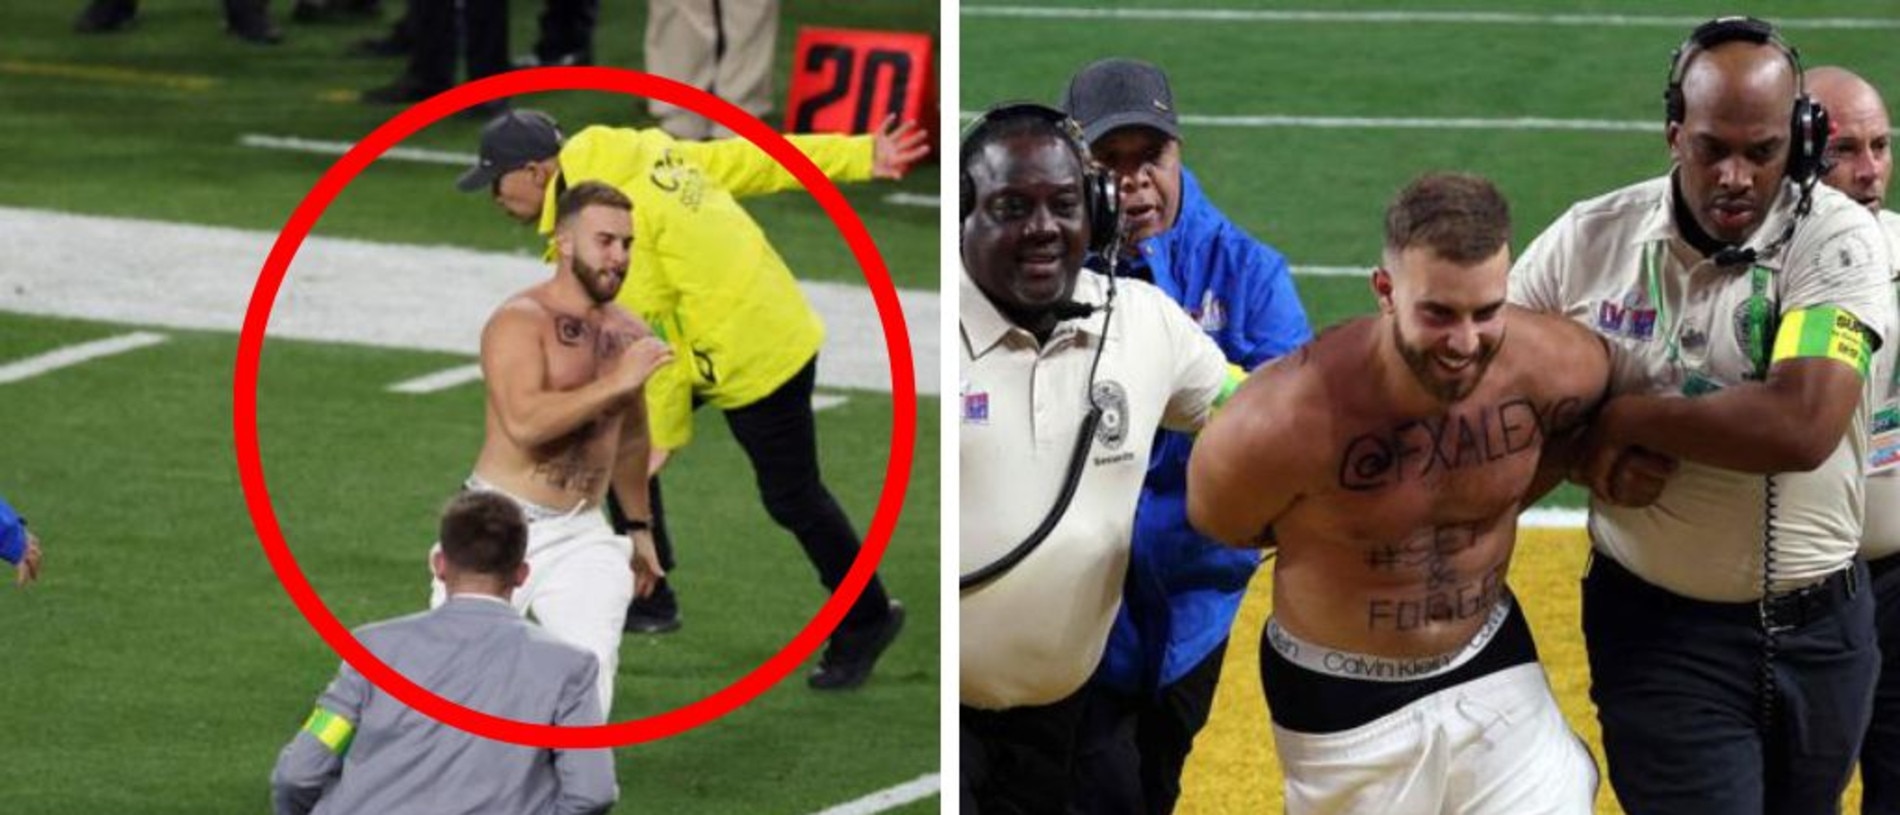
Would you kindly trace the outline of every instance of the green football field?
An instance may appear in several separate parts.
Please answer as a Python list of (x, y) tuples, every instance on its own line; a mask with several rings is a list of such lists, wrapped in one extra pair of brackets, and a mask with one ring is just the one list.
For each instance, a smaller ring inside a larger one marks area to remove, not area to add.
[[(1156, 62), (1169, 72), (1183, 124), (1183, 158), (1217, 206), (1249, 232), (1281, 248), (1297, 271), (1296, 284), (1315, 327), (1373, 310), (1364, 272), (1378, 262), (1384, 206), (1408, 180), (1431, 169), (1476, 172), (1497, 182), (1513, 204), (1515, 248), (1521, 248), (1571, 203), (1667, 171), (1660, 102), (1671, 52), (1696, 23), (1719, 14), (1750, 13), (1779, 22), (1808, 65), (1843, 64), (1900, 97), (1900, 3), (1817, 0), (1795, 4), (1576, 0), (1530, 3), (1493, 0), (1338, 0), (1201, 0), (1189, 3), (977, 0), (962, 4), (960, 111), (967, 117), (999, 101), (1026, 99), (1054, 103), (1072, 72), (1097, 58), (1122, 55)], [(1258, 685), (1255, 645), (1271, 600), (1262, 577), (1235, 627), (1215, 711), (1188, 765), (1182, 813), (1278, 812), (1280, 783)], [(1522, 535), (1511, 578), (1535, 628), (1547, 670), (1573, 727), (1596, 739), (1576, 610), (1577, 582), (1587, 544), (1576, 530), (1540, 530)], [(1547, 502), (1555, 507), (1581, 507), (1582, 492), (1566, 486)], [(1620, 812), (1606, 783), (1597, 801), (1599, 813)]]
[[(270, 766), (337, 668), (337, 659), (292, 606), (260, 549), (238, 486), (232, 431), (232, 382), (238, 337), (232, 329), (24, 313), (55, 279), (80, 292), (127, 272), (101, 260), (101, 245), (50, 230), (0, 248), (0, 366), (139, 330), (163, 336), (156, 344), (0, 384), (0, 488), (46, 540), (46, 577), (25, 591), (0, 586), (0, 756), (5, 756), (0, 813), (237, 813), (267, 811)], [(338, 99), (393, 78), (401, 63), (341, 56), (350, 40), (383, 33), (384, 24), (284, 25), (290, 42), (265, 50), (222, 37), (215, 2), (147, 0), (132, 33), (85, 39), (68, 32), (80, 3), (8, 4), (0, 15), (0, 232), (18, 208), (274, 232), (334, 157), (243, 146), (246, 134), (351, 142), (397, 112)], [(265, 474), (290, 549), (332, 612), (351, 626), (424, 608), (435, 513), (467, 473), (481, 440), (482, 392), (475, 382), (421, 395), (389, 392), (388, 385), (472, 362), (469, 354), (271, 338), (262, 353), (258, 423)], [(908, 499), (880, 572), (910, 612), (907, 627), (863, 690), (828, 696), (805, 689), (804, 668), (733, 715), (678, 737), (616, 750), (623, 812), (815, 813), (897, 787), (897, 812), (936, 812), (939, 757), (938, 408), (921, 398)], [(685, 627), (673, 635), (626, 639), (612, 719), (624, 720), (673, 710), (729, 685), (780, 650), (826, 599), (797, 545), (759, 507), (749, 466), (714, 409), (699, 414), (697, 440), (670, 464), (664, 477)], [(387, 159), (363, 174), (325, 215), (314, 236), (506, 253), (533, 270), (537, 238), (500, 218), (484, 198), (454, 193), (455, 166)], [(894, 416), (889, 393), (824, 386), (818, 428), (826, 479), (860, 529), (869, 525), (883, 483)], [(846, 188), (900, 288), (936, 290), (936, 208), (890, 201), (891, 193), (936, 194), (934, 164), (901, 183)], [(793, 193), (747, 203), (800, 277), (863, 288), (850, 252), (810, 197)], [(919, 2), (818, 2), (787, 7), (779, 44), (780, 93), (798, 24), (935, 31), (937, 7)], [(572, 123), (649, 124), (631, 97), (565, 92), (527, 100)], [(638, 67), (644, 3), (605, 1), (595, 48), (602, 64)], [(455, 119), (434, 125), (404, 146), (472, 154), (480, 122)], [(153, 255), (180, 254), (177, 276), (141, 267), (154, 291), (188, 285), (196, 265), (264, 260), (193, 255), (193, 247), (148, 247)], [(513, 50), (528, 50), (538, 8), (515, 4)], [(100, 296), (97, 316), (138, 309)]]

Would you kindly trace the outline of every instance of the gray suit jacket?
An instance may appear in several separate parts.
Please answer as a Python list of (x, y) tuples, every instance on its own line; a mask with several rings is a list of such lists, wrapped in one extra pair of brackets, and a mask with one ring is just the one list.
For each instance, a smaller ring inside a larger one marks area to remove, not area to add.
[[(618, 795), (610, 750), (547, 750), (488, 740), (435, 721), (379, 690), (346, 663), (318, 701), (318, 707), (355, 726), (341, 754), (307, 730), (299, 731), (282, 751), (272, 776), (273, 802), (277, 815), (380, 813), (401, 814), (505, 813), (512, 815), (600, 813), (610, 810)], [(459, 595), (435, 610), (362, 627), (355, 634), (367, 649), (409, 679), (469, 708), (521, 721), (562, 725), (592, 725), (604, 722), (596, 691), (597, 662), (593, 654), (555, 639), (502, 602)]]

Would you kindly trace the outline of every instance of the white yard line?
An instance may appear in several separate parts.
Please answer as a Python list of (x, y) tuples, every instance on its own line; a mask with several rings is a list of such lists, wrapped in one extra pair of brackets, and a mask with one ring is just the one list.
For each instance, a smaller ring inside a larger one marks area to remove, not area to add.
[[(257, 276), (277, 235), (266, 232), (0, 207), (0, 311), (198, 330), (239, 331)], [(304, 242), (279, 291), (267, 336), (476, 356), (482, 326), (495, 307), (513, 293), (545, 278), (550, 268), (528, 253), (489, 253), (449, 247), (393, 244), (314, 236)], [(805, 281), (799, 287), (826, 324), (826, 341), (820, 352), (817, 383), (823, 388), (890, 392), (890, 375), (882, 325), (868, 289), (861, 284)], [(939, 393), (941, 296), (935, 291), (900, 290), (897, 296), (908, 326), (916, 388), (924, 397)]]
[(430, 394), (482, 379), (482, 373), (479, 363), (458, 366), (393, 384), (386, 389), (391, 392), (414, 394)]
[[(1366, 129), (1434, 130), (1540, 131), (1661, 134), (1662, 122), (1647, 120), (1566, 119), (1546, 117), (1366, 117), (1269, 114), (1247, 115), (1183, 115), (1178, 118), (1183, 125), (1202, 127), (1241, 128)], [(966, 123), (980, 114), (970, 110), (959, 114)]]
[(841, 406), (849, 401), (849, 397), (839, 394), (830, 394), (818, 393), (812, 397), (812, 408), (814, 412), (822, 411), (831, 408)]
[(12, 383), (31, 378), (63, 368), (161, 343), (167, 340), (166, 335), (147, 332), (135, 332), (69, 346), (31, 357), (0, 365), (0, 384)]
[[(338, 156), (342, 155), (355, 145), (351, 142), (311, 139), (300, 137), (263, 134), (243, 134), (238, 138), (239, 145), (248, 147)], [(476, 159), (475, 154), (398, 146), (384, 152), (380, 158), (462, 166), (472, 165)], [(898, 206), (937, 207), (940, 201), (939, 196), (905, 192), (885, 195), (882, 200), (886, 203)]]
[[(962, 17), (1062, 20), (1118, 20), (1151, 22), (1408, 24), (1425, 23), (1472, 25), (1553, 26), (1619, 28), (1665, 28), (1686, 30), (1707, 21), (1707, 17), (1648, 15), (1458, 11), (1354, 10), (1350, 11), (1189, 8), (1126, 8), (1006, 5), (975, 5), (961, 4)], [(1900, 19), (1821, 17), (1817, 18), (1775, 17), (1775, 25), (1783, 30), (1840, 29), (1869, 30), (1900, 29)]]
[(918, 778), (824, 810), (816, 815), (871, 815), (940, 794), (940, 775), (932, 773)]

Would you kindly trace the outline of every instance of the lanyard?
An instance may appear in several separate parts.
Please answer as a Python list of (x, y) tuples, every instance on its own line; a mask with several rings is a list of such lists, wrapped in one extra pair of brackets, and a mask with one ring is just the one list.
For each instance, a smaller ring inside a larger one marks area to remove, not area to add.
[[(1720, 389), (1721, 385), (1701, 369), (1706, 362), (1706, 354), (1692, 366), (1684, 360), (1681, 347), (1681, 320), (1686, 314), (1673, 317), (1662, 287), (1662, 256), (1667, 244), (1658, 240), (1647, 245), (1643, 260), (1645, 281), (1650, 302), (1656, 310), (1659, 328), (1664, 332), (1666, 359), (1670, 366), (1683, 374), (1682, 392), (1688, 396), (1700, 395)], [(1774, 320), (1769, 296), (1772, 283), (1772, 270), (1754, 263), (1750, 268), (1750, 294), (1746, 303), (1744, 325), (1738, 327), (1744, 334), (1746, 353), (1751, 370), (1744, 378), (1759, 381), (1765, 379), (1770, 362), (1771, 324)], [(1704, 344), (1713, 342), (1713, 336), (1705, 336)]]

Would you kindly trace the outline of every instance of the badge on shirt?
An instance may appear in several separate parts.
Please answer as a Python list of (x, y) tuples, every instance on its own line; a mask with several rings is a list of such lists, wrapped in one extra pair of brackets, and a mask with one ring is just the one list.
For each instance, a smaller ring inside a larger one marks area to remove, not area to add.
[(1626, 337), (1645, 342), (1652, 338), (1656, 329), (1657, 311), (1654, 307), (1646, 307), (1645, 299), (1640, 289), (1626, 293), (1621, 302), (1606, 300), (1599, 302), (1596, 324), (1599, 331), (1606, 334)]
[(1870, 434), (1869, 475), (1893, 469), (1900, 464), (1900, 404), (1890, 403), (1874, 414)]
[(964, 424), (988, 425), (989, 409), (988, 400), (990, 395), (986, 392), (975, 392), (965, 391), (962, 395), (962, 419)]
[(1210, 290), (1204, 293), (1199, 309), (1190, 311), (1190, 316), (1194, 317), (1205, 332), (1212, 333), (1217, 333), (1225, 327), (1227, 320), (1227, 315), (1224, 303)]

